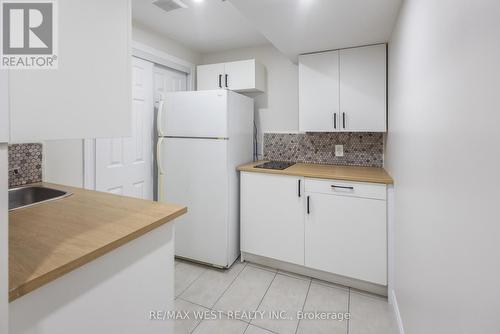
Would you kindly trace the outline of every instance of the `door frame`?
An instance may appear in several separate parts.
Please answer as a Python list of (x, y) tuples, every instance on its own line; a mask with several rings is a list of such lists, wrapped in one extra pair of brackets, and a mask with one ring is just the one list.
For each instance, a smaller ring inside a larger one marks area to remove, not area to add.
[[(187, 86), (188, 90), (195, 90), (195, 81), (196, 65), (159, 50), (138, 42), (132, 41), (132, 57), (136, 57), (150, 62), (185, 73), (187, 76)], [(83, 187), (86, 189), (95, 190), (96, 180), (96, 163), (95, 158), (96, 148), (96, 143), (95, 139), (83, 139)]]

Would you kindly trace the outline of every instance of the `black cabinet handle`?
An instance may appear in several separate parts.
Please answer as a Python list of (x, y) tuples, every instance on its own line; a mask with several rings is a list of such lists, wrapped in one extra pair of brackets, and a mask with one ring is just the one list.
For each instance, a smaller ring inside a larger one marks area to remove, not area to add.
[(350, 186), (343, 186), (331, 185), (332, 188), (336, 188), (345, 189), (354, 190), (354, 187)]
[(310, 214), (310, 196), (307, 196), (307, 214)]
[(298, 183), (298, 197), (301, 197), (301, 181), (299, 178)]
[(334, 129), (338, 128), (337, 127), (337, 115), (338, 114), (334, 113)]
[(228, 88), (228, 74), (225, 74), (225, 87)]
[(346, 127), (345, 118), (345, 112), (342, 113), (343, 117), (343, 129), (347, 128)]
[(219, 74), (219, 88), (222, 88), (222, 74)]

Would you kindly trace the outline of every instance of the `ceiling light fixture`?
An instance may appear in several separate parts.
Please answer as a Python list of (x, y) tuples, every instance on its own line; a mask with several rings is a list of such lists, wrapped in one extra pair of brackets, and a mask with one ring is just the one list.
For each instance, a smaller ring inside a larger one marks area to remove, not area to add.
[(153, 0), (152, 3), (163, 10), (167, 12), (174, 10), (183, 8), (187, 8), (188, 6), (180, 0)]

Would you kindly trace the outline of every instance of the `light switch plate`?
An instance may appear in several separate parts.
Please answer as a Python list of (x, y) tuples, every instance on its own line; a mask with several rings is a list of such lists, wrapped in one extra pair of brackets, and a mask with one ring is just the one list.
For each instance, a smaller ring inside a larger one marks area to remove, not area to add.
[(343, 145), (335, 145), (335, 156), (339, 157), (343, 157), (344, 155)]

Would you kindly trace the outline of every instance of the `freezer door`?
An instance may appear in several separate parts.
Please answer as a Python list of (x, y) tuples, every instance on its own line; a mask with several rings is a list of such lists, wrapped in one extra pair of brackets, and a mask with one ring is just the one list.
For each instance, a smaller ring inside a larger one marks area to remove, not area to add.
[(164, 115), (158, 118), (161, 120), (161, 129), (165, 136), (188, 137), (223, 138), (228, 138), (227, 92), (224, 90), (218, 90), (214, 91), (199, 91), (179, 92), (169, 93), (165, 94), (165, 100)]
[(228, 188), (227, 165), (227, 140), (180, 138), (165, 138), (161, 147), (162, 167), (164, 172), (163, 185), (163, 198), (168, 202), (181, 204), (188, 206), (188, 213), (176, 219), (175, 241), (176, 255), (182, 257), (191, 259), (224, 267), (228, 265)]

